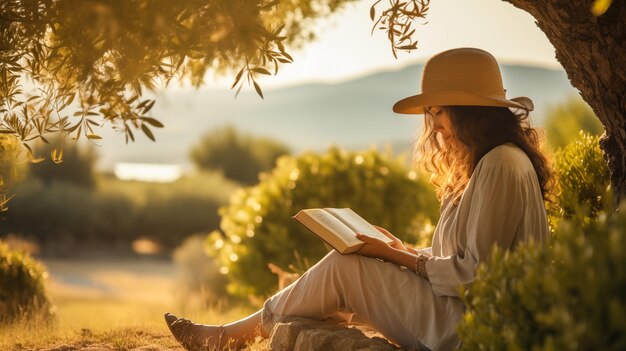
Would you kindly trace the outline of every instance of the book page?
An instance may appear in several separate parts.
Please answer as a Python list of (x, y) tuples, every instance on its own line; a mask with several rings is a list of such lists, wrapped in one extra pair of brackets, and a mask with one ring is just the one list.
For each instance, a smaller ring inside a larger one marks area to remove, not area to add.
[(352, 230), (355, 233), (361, 233), (366, 235), (383, 241), (389, 243), (393, 241), (383, 234), (363, 218), (359, 215), (349, 208), (325, 208), (325, 210), (332, 214), (336, 217)]
[(309, 209), (305, 210), (302, 210), (318, 223), (337, 235), (337, 237), (343, 241), (349, 246), (362, 242), (355, 237), (355, 232), (343, 222), (331, 214), (326, 211), (322, 209)]

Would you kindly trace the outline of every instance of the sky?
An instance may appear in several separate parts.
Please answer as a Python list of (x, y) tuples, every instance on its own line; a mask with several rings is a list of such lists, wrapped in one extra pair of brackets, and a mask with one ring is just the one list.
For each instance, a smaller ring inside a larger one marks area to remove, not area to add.
[[(316, 24), (318, 39), (303, 46), (302, 50), (286, 49), (294, 57), (294, 63), (282, 65), (277, 76), (263, 77), (261, 81), (264, 88), (278, 88), (308, 82), (335, 82), (353, 78), (381, 70), (395, 70), (416, 62), (422, 62), (434, 54), (454, 47), (477, 47), (489, 51), (502, 63), (517, 63), (547, 68), (562, 69), (556, 60), (553, 47), (546, 37), (536, 25), (531, 15), (501, 0), (432, 0), (426, 18), (427, 24), (417, 26), (418, 49), (410, 53), (399, 52), (397, 61), (393, 56), (385, 33), (377, 29), (371, 36), (372, 21), (369, 16), (369, 9), (374, 0), (361, 0), (346, 7), (329, 18), (320, 21)], [(234, 78), (229, 76), (216, 79), (208, 78), (207, 86), (228, 89)], [(387, 0), (383, 0), (378, 6), (379, 12), (385, 8)]]

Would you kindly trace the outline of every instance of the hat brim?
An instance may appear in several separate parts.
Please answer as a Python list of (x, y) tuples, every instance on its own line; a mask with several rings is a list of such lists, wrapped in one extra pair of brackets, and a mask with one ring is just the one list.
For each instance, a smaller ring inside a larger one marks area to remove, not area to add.
[(532, 100), (526, 97), (519, 97), (508, 99), (493, 97), (489, 97), (477, 95), (461, 91), (446, 91), (448, 92), (428, 93), (420, 94), (408, 97), (397, 102), (393, 106), (393, 111), (402, 114), (424, 114), (424, 106), (485, 106), (508, 107), (523, 109), (527, 111), (532, 111), (534, 107)]

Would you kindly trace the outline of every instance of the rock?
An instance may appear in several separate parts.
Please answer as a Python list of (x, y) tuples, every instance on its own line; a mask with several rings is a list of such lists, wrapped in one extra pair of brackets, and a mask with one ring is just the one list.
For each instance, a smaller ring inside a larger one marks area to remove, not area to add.
[(132, 349), (132, 351), (159, 351), (163, 350), (163, 347), (157, 344), (152, 344), (154, 345), (149, 345), (137, 347)]
[[(357, 327), (352, 326), (348, 327), (329, 321), (321, 321), (297, 317), (291, 317), (275, 325), (271, 333), (269, 343), (271, 351), (341, 351), (346, 350), (375, 351), (395, 351), (399, 349), (371, 330), (362, 330)], [(364, 335), (364, 331), (369, 335)]]
[(313, 320), (297, 317), (293, 317), (275, 325), (270, 335), (270, 350), (293, 350), (298, 336), (302, 330), (309, 328), (323, 328), (328, 326), (328, 324), (320, 321)]
[(72, 345), (68, 345), (67, 344), (63, 345), (60, 345), (46, 349), (42, 350), (45, 351), (76, 351), (77, 349), (77, 347)]
[(112, 351), (116, 350), (110, 345), (104, 344), (101, 344), (97, 345), (91, 345), (80, 348), (79, 351)]

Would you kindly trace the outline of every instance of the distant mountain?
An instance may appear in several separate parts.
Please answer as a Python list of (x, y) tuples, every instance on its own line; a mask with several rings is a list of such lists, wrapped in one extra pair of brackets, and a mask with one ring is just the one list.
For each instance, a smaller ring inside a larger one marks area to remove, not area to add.
[[(309, 150), (321, 151), (334, 144), (350, 149), (362, 149), (374, 144), (381, 148), (388, 144), (397, 149), (407, 149), (421, 123), (421, 116), (396, 115), (390, 110), (393, 103), (400, 99), (418, 93), (422, 69), (421, 63), (395, 71), (380, 72), (355, 79), (334, 84), (307, 84), (266, 91), (264, 101), (251, 92), (243, 92), (235, 100), (233, 91), (208, 89), (188, 91), (166, 90), (157, 94), (157, 103), (151, 113), (165, 124), (165, 129), (155, 131), (157, 142), (153, 143), (142, 135), (138, 135), (136, 142), (125, 146), (122, 135), (117, 135), (108, 128), (101, 130), (104, 140), (98, 151), (100, 155), (100, 169), (111, 169), (116, 162), (167, 163), (188, 164), (189, 149), (209, 129), (226, 124), (233, 124), (240, 130), (281, 140), (290, 146), (294, 152)], [(531, 115), (535, 125), (542, 126), (547, 105), (559, 103), (578, 92), (570, 85), (564, 71), (513, 65), (501, 65), (507, 97), (524, 96), (531, 97), (535, 104), (535, 112)]]

